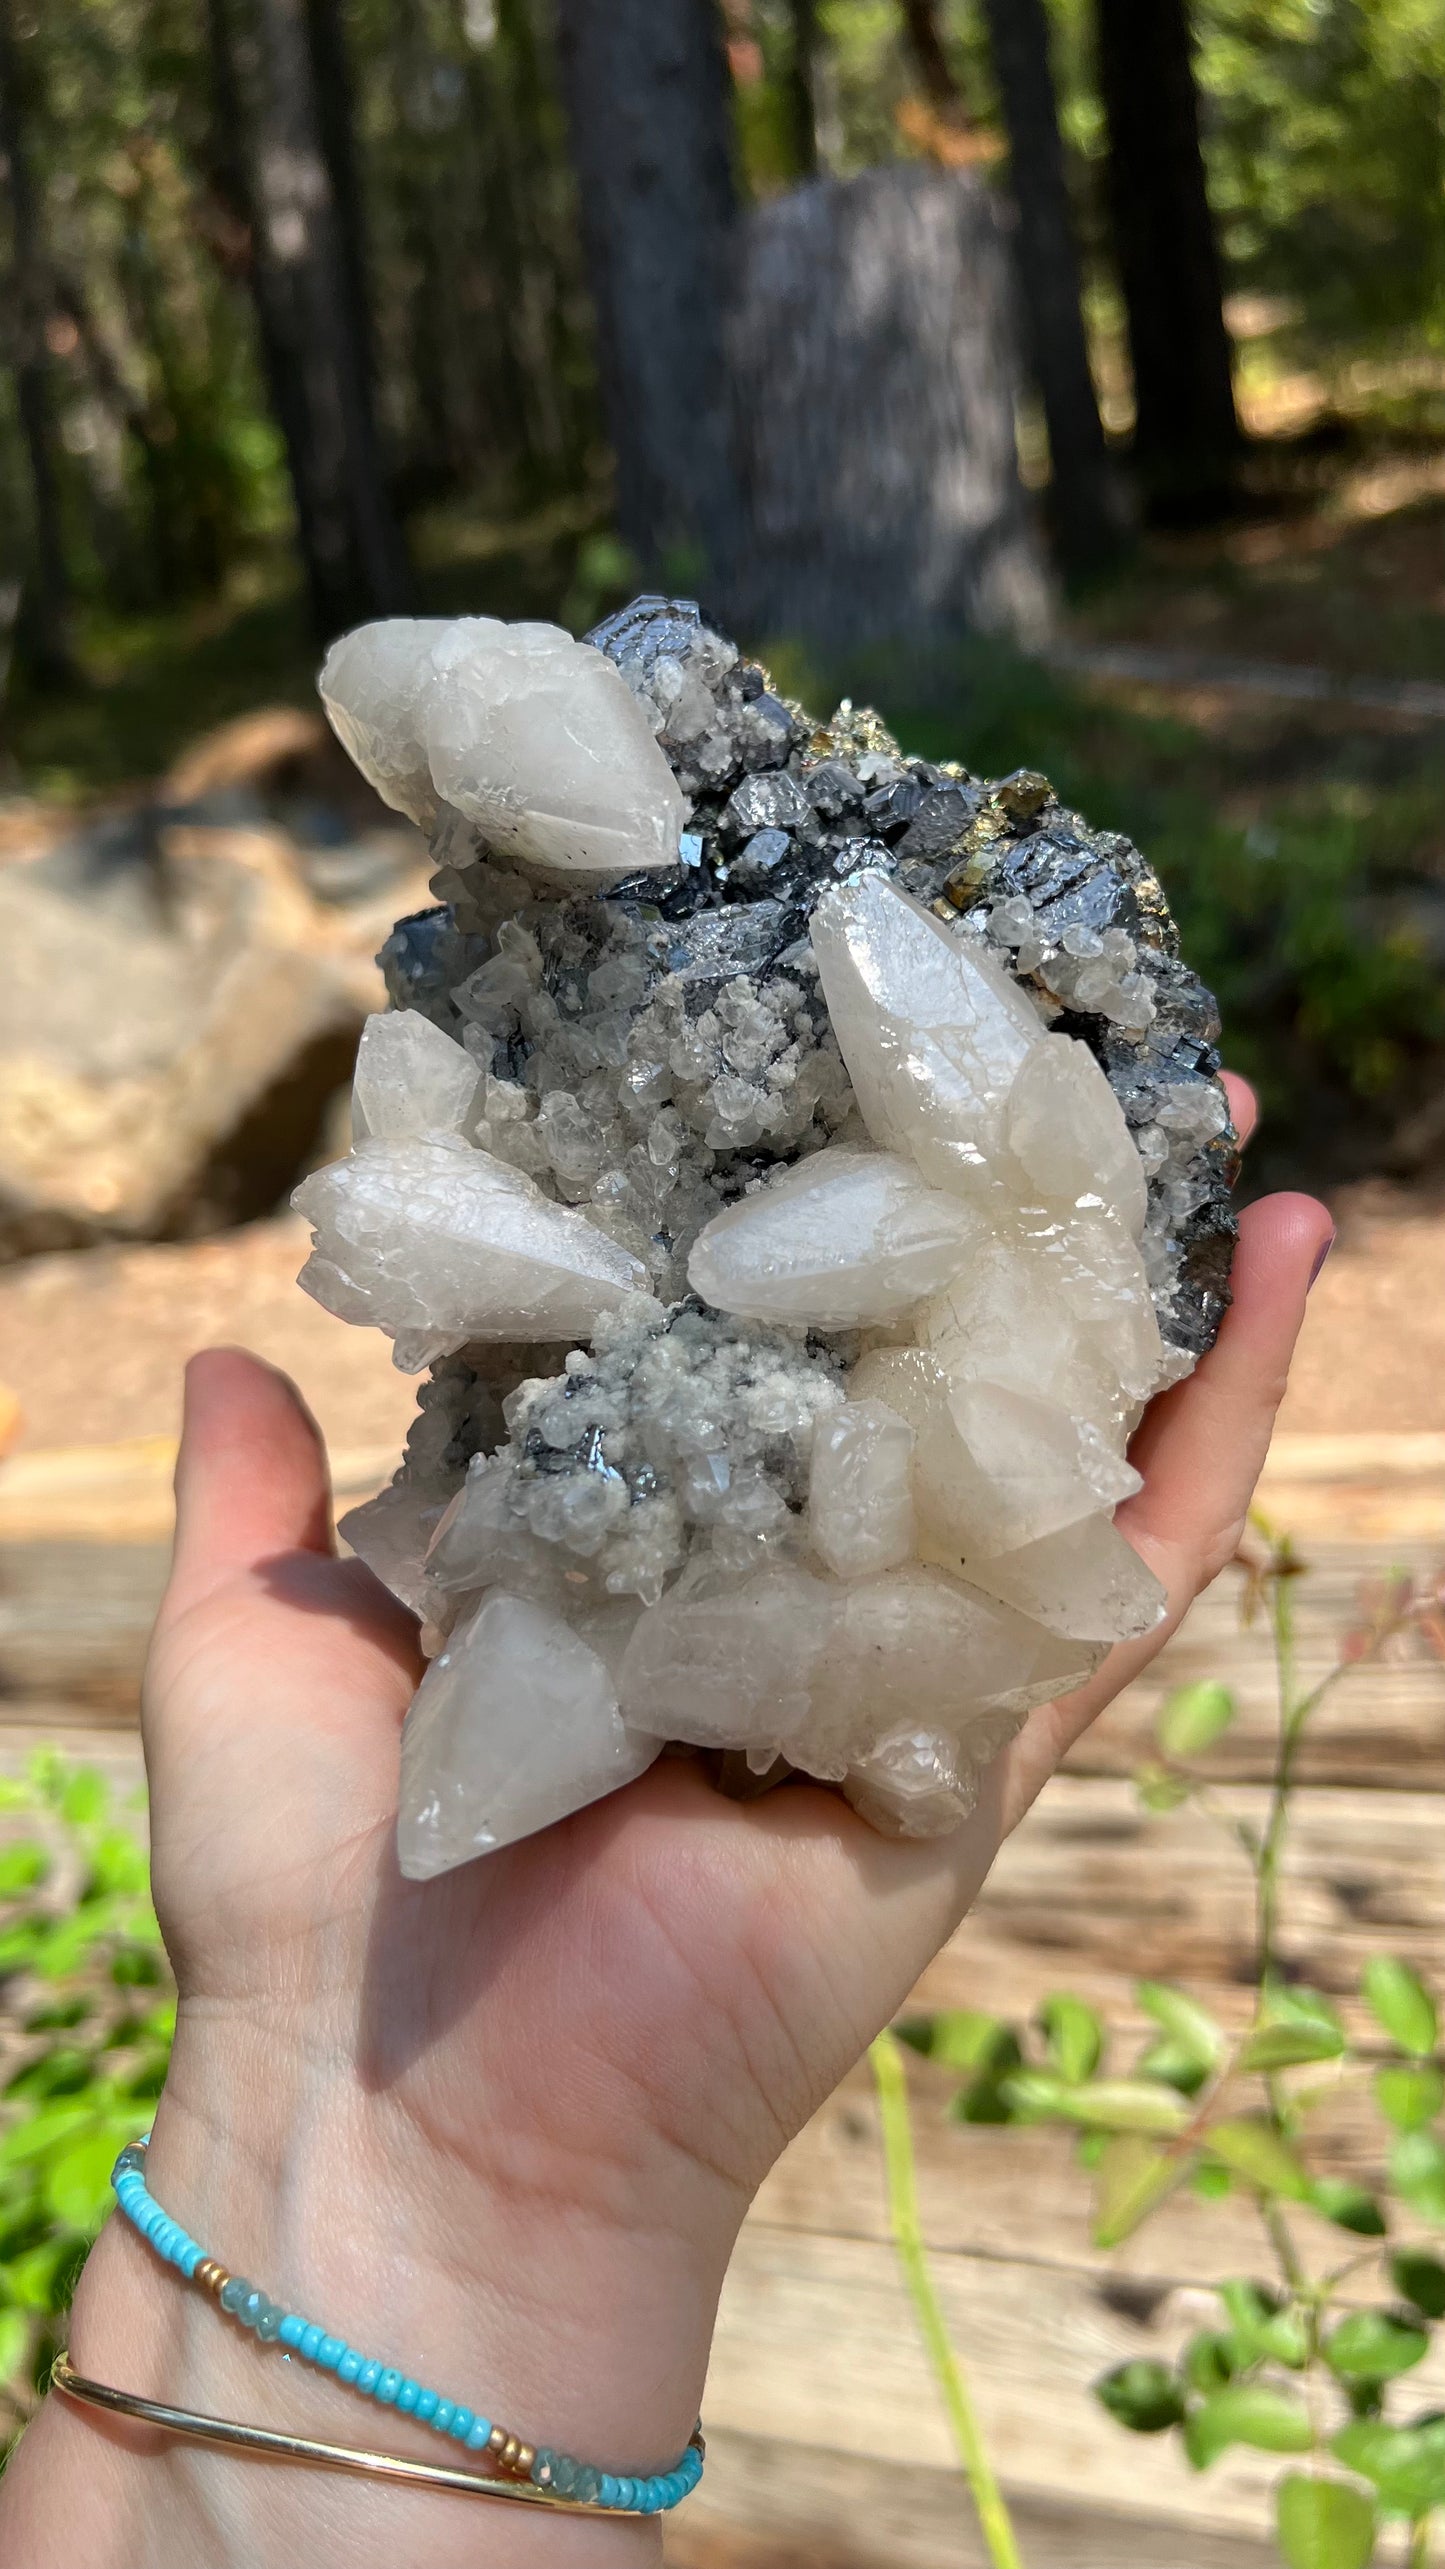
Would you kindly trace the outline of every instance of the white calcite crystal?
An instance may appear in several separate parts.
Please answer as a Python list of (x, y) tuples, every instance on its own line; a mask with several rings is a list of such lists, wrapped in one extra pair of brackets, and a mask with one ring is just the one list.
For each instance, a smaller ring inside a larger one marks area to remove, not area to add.
[(982, 1773), (1033, 1707), (1084, 1681), (1109, 1646), (1150, 1629), (1163, 1592), (1112, 1519), (1140, 1484), (1126, 1450), (1144, 1405), (1209, 1343), (1227, 1295), (1229, 1137), (1206, 996), (1178, 960), (1159, 889), (1126, 841), (1093, 838), (1028, 774), (993, 787), (904, 757), (871, 714), (813, 729), (687, 607), (643, 600), (582, 645), (548, 627), (407, 623), (364, 628), (331, 652), (322, 688), (335, 727), (385, 796), (434, 831), (444, 909), (401, 923), (384, 955), (395, 1010), (368, 1022), (356, 1067), (353, 1152), (298, 1190), (316, 1240), (302, 1283), (339, 1317), (386, 1330), (401, 1365), (430, 1372), (398, 1482), (343, 1522), (352, 1547), (418, 1616), (431, 1665), (405, 1725), (399, 1830), (403, 1870), (424, 1877), (563, 1818), (639, 1775), (664, 1746), (718, 1760), (723, 1779), (812, 1776), (885, 1830), (944, 1832), (972, 1809)]
[(339, 737), (386, 802), (431, 829), (445, 807), (478, 826), (497, 853), (564, 874), (608, 877), (673, 864), (689, 810), (640, 706), (610, 660), (553, 626), (461, 617), (455, 620), (401, 620), (361, 628), (332, 646), (319, 680), (324, 706)]

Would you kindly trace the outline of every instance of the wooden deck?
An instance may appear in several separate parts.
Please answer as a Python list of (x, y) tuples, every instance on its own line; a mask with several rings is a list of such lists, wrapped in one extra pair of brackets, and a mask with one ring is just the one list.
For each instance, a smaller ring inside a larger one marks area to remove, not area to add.
[[(1255, 2218), (1243, 2203), (1174, 2202), (1111, 2259), (1088, 2246), (1086, 2184), (1062, 2135), (958, 2126), (945, 2119), (949, 2082), (915, 2066), (923, 2211), (943, 2293), (1017, 2517), (1028, 2569), (1266, 2569), (1266, 2493), (1275, 2465), (1239, 2457), (1196, 2479), (1168, 2441), (1127, 2438), (1091, 2402), (1090, 2380), (1126, 2355), (1171, 2350), (1199, 2321), (1198, 2285), (1263, 2263)], [(876, 2121), (866, 2074), (851, 2077), (787, 2155), (750, 2218), (727, 2287), (707, 2404), (711, 2465), (703, 2491), (668, 2536), (669, 2569), (960, 2569), (983, 2560), (887, 2237)], [(1136, 1977), (1181, 1977), (1233, 2022), (1245, 2007), (1251, 1925), (1246, 1877), (1222, 1839), (1195, 1815), (1145, 1816), (1129, 1784), (1165, 1689), (1206, 1672), (1236, 1687), (1243, 1716), (1210, 1761), (1223, 1804), (1257, 1810), (1270, 1760), (1271, 1670), (1262, 1634), (1240, 1630), (1227, 1576), (1158, 1663), (1082, 1745), (1003, 1856), (973, 1916), (924, 1978), (920, 2003), (978, 2004), (1022, 2016), (1059, 1985), (1089, 1997), (1129, 2042)], [(19, 1457), (0, 1476), (0, 1757), (12, 1763), (32, 1739), (60, 1736), (124, 1776), (137, 1769), (134, 1709), (144, 1637), (167, 1557), (169, 1448), (156, 1443)], [(1351, 1675), (1322, 1717), (1305, 1759), (1287, 1905), (1291, 1958), (1318, 1984), (1349, 1998), (1365, 1955), (1386, 1946), (1440, 1975), (1445, 1959), (1445, 1670), (1421, 1657)], [(1445, 1552), (1445, 1435), (1281, 1438), (1261, 1500), (1297, 1537), (1314, 1573), (1299, 1592), (1303, 1661), (1322, 1668), (1363, 1578), (1434, 1565)], [(1339, 2168), (1368, 2170), (1376, 2138), (1367, 2108), (1340, 2103), (1325, 2121)], [(377, 1485), (391, 1457), (370, 1451), (336, 1458), (347, 1501)], [(1445, 2406), (1445, 2361), (1416, 2376), (1420, 2404)]]

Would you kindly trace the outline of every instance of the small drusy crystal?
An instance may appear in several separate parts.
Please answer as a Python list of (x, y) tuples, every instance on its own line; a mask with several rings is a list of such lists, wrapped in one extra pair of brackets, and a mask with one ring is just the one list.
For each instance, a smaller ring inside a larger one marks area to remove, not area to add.
[(433, 833), (440, 908), (400, 923), (382, 956), (395, 1010), (369, 1021), (356, 1067), (353, 1152), (298, 1191), (316, 1239), (302, 1282), (333, 1312), (386, 1330), (402, 1366), (430, 1373), (397, 1483), (343, 1523), (354, 1549), (420, 1617), (431, 1666), (405, 1726), (400, 1825), (403, 1870), (424, 1877), (571, 1813), (642, 1772), (664, 1743), (739, 1754), (760, 1778), (793, 1768), (838, 1787), (880, 1828), (945, 1831), (971, 1809), (980, 1773), (1028, 1713), (1159, 1619), (1163, 1593), (1112, 1520), (1138, 1483), (1125, 1449), (1146, 1401), (1210, 1346), (1228, 1296), (1232, 1144), (1210, 997), (1182, 963), (1159, 884), (1127, 840), (1093, 833), (1030, 771), (993, 785), (904, 755), (875, 715), (845, 705), (817, 727), (684, 601), (641, 599), (580, 644), (552, 627), (400, 622), (363, 628), (332, 649), (321, 684), (335, 729), (382, 794)]

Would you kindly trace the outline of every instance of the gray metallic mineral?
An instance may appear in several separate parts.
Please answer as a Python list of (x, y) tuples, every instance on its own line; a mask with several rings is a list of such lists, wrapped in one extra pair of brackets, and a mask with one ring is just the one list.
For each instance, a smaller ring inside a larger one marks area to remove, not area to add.
[(1145, 1403), (1211, 1345), (1228, 1298), (1234, 1141), (1219, 1073), (1215, 1003), (1183, 963), (1159, 882), (1127, 839), (1093, 832), (1028, 771), (993, 783), (906, 756), (874, 714), (845, 705), (816, 725), (685, 601), (641, 598), (578, 645), (548, 629), (479, 621), (365, 627), (334, 650), (321, 679), (328, 712), (365, 773), (433, 827), (440, 908), (400, 923), (382, 955), (395, 1013), (370, 1021), (358, 1066), (355, 1149), (298, 1190), (317, 1242), (301, 1281), (338, 1316), (386, 1330), (400, 1366), (430, 1373), (397, 1484), (343, 1523), (350, 1543), (421, 1617), (431, 1665), (407, 1722), (399, 1835), (405, 1871), (422, 1877), (527, 1834), (627, 1782), (669, 1741), (837, 1785), (876, 1826), (926, 1834), (955, 1826), (1027, 1709), (1083, 1679), (1110, 1645), (1155, 1623), (1162, 1593), (1111, 1520), (1138, 1483), (1126, 1447)]

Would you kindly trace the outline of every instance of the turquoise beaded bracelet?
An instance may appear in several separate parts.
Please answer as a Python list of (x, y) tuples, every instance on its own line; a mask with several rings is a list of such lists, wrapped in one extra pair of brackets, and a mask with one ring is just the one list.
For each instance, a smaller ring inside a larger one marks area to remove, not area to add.
[(642, 2477), (612, 2474), (546, 2448), (535, 2448), (462, 2403), (449, 2401), (392, 2367), (365, 2356), (313, 2322), (276, 2304), (246, 2279), (233, 2274), (211, 2256), (156, 2202), (145, 2183), (146, 2140), (123, 2148), (111, 2179), (120, 2210), (159, 2256), (212, 2294), (222, 2309), (265, 2344), (276, 2344), (381, 2404), (411, 2416), (472, 2453), (485, 2454), (498, 2477), (490, 2482), (479, 2475), (474, 2483), (479, 2494), (531, 2495), (576, 2509), (633, 2515), (654, 2515), (674, 2509), (698, 2484), (704, 2467), (700, 2428), (671, 2472)]

